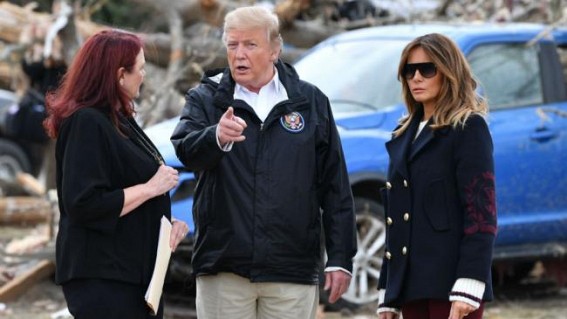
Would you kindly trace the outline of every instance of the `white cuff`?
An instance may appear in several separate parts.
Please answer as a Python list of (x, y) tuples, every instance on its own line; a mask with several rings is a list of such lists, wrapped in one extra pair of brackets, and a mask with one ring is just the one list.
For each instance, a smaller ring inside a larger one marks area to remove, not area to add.
[(329, 267), (326, 267), (324, 271), (325, 273), (328, 272), (337, 271), (341, 271), (346, 273), (352, 277), (352, 273), (345, 269), (341, 267), (333, 266)]
[(376, 312), (377, 315), (381, 313), (387, 312), (391, 312), (399, 316), (400, 312), (400, 310), (395, 308), (383, 307), (379, 307)]
[(397, 315), (401, 314), (400, 313), (400, 310), (396, 308), (386, 307), (382, 306), (385, 298), (385, 289), (381, 289), (379, 290), (378, 307), (376, 313), (377, 315), (384, 312), (391, 312), (396, 314)]
[(379, 289), (378, 300), (378, 306), (382, 305), (384, 303), (385, 295), (385, 289)]
[(234, 143), (235, 142), (230, 142), (223, 146), (220, 144), (219, 135), (219, 126), (217, 125), (215, 133), (216, 136), (216, 140), (217, 144), (222, 151), (227, 152), (231, 151), (232, 147)]
[(480, 306), (485, 289), (485, 283), (474, 279), (466, 278), (459, 278), (455, 283), (450, 294), (449, 301), (461, 301), (469, 304), (478, 309)]

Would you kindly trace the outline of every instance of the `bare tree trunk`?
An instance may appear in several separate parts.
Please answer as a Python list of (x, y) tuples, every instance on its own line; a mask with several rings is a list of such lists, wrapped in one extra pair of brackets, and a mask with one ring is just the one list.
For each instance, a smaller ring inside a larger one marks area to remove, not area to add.
[(230, 11), (244, 4), (237, 1), (221, 0), (131, 0), (131, 2), (140, 4), (150, 8), (153, 8), (164, 15), (168, 14), (165, 11), (171, 10), (176, 11), (181, 18), (184, 26), (188, 26), (198, 22), (202, 22), (219, 27), (222, 26), (224, 16)]
[(179, 78), (183, 76), (184, 70), (183, 63), (185, 55), (185, 51), (183, 31), (183, 23), (181, 18), (177, 11), (171, 7), (167, 7), (166, 14), (169, 25), (171, 40), (171, 53), (165, 79), (161, 83), (156, 89), (152, 97), (145, 101), (151, 101), (151, 105), (146, 104), (144, 108), (148, 114), (144, 115), (143, 125), (148, 126), (154, 124), (163, 120), (164, 115), (171, 113), (171, 108), (179, 109), (173, 99), (176, 95), (174, 91), (175, 83)]
[(453, 0), (443, 0), (442, 4), (441, 5), (437, 11), (437, 14), (440, 16), (446, 16), (447, 14), (447, 10), (449, 6), (453, 3)]

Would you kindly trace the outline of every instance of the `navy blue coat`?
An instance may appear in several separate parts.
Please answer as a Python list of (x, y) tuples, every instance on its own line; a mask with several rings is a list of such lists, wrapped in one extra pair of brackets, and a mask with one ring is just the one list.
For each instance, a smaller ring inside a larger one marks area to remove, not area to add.
[(470, 115), (464, 127), (446, 127), (433, 131), (427, 124), (414, 142), (414, 138), (422, 116), (417, 113), (407, 130), (401, 135), (386, 143), (390, 161), (387, 186), (382, 191), (386, 212), (387, 231), (385, 256), (378, 289), (386, 289), (383, 306), (398, 308), (408, 301), (420, 299), (435, 299), (448, 300), (450, 291), (458, 278), (469, 278), (484, 282), (486, 286), (483, 300), (491, 300), (493, 296), (491, 285), (491, 268), (492, 250), (497, 228), (497, 220), (495, 202), (495, 188), (492, 140), (485, 120), (479, 115)]

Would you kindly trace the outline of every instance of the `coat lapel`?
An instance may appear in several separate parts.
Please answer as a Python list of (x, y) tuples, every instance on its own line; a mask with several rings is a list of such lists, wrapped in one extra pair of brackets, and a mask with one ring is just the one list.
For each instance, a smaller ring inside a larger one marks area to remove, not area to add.
[(427, 123), (424, 127), (421, 132), (415, 140), (412, 145), (410, 149), (410, 153), (408, 158), (408, 162), (409, 162), (433, 139), (434, 135), (434, 131), (428, 126), (431, 125), (431, 120), (427, 122)]
[[(408, 174), (406, 158), (405, 154), (406, 154), (405, 150), (407, 149), (403, 140), (399, 137), (386, 143), (386, 147), (388, 151), (390, 158), (391, 163), (390, 164), (393, 170), (396, 171), (405, 178), (409, 178)], [(390, 172), (391, 177), (393, 172)]]
[(391, 166), (394, 170), (399, 172), (404, 178), (409, 179), (408, 169), (407, 165), (408, 161), (408, 155), (410, 151), (412, 142), (418, 127), (421, 116), (418, 114), (412, 119), (408, 128), (402, 135), (397, 137), (386, 143), (386, 147), (388, 151), (390, 158), (391, 162)]

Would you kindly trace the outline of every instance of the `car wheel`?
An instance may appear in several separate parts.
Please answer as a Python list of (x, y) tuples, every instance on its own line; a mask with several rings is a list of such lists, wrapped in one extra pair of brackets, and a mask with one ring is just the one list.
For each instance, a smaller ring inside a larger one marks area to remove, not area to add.
[(17, 173), (22, 172), (31, 172), (31, 164), (26, 154), (22, 148), (15, 143), (7, 139), (0, 138), (0, 179), (10, 182), (14, 181)]
[(353, 261), (353, 277), (349, 289), (342, 297), (344, 300), (357, 306), (362, 306), (367, 304), (376, 302), (378, 299), (378, 292), (377, 288), (382, 264), (382, 259), (385, 247), (386, 231), (386, 226), (384, 222), (384, 210), (382, 205), (376, 201), (370, 199), (357, 197), (355, 201), (358, 251)]

